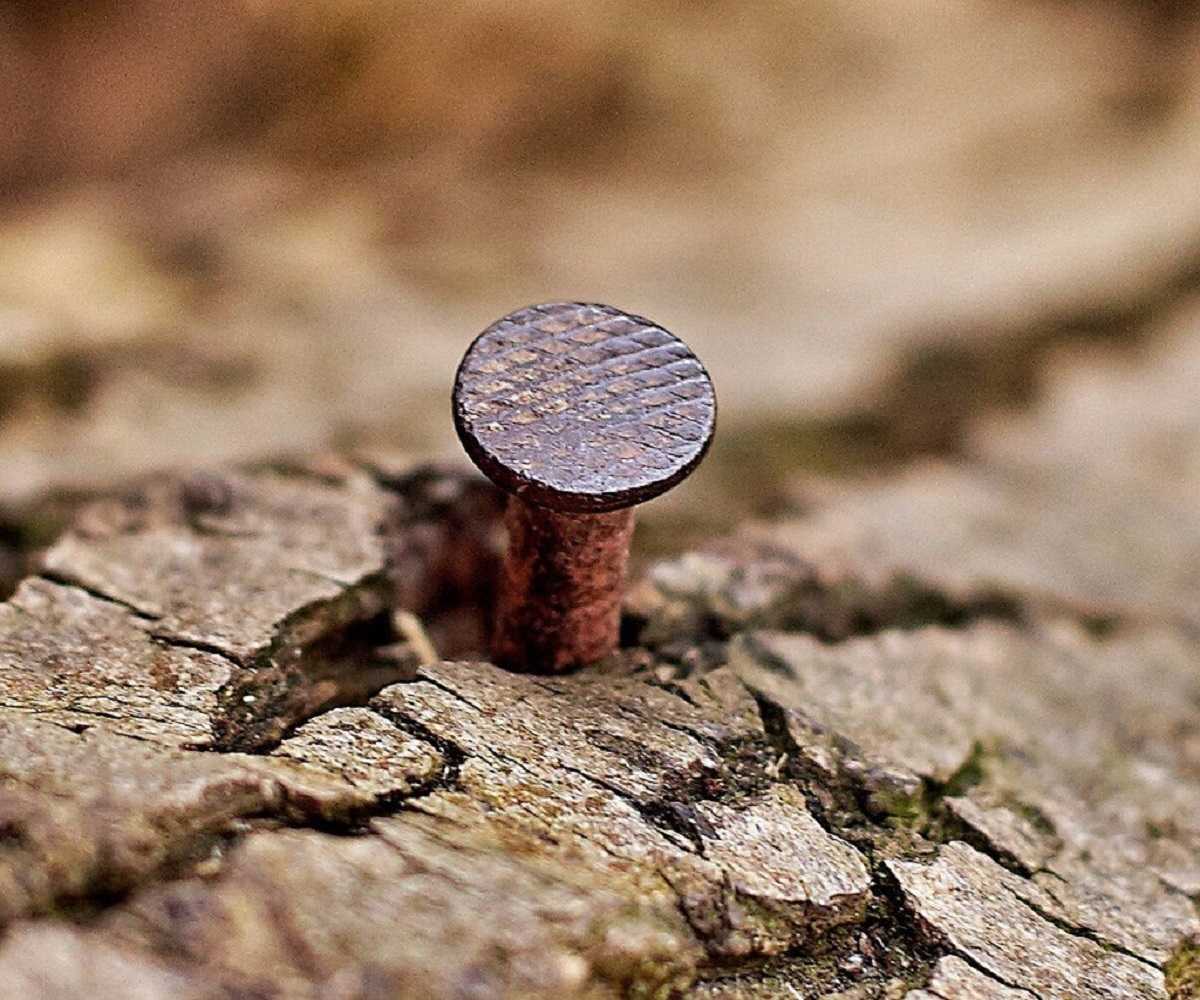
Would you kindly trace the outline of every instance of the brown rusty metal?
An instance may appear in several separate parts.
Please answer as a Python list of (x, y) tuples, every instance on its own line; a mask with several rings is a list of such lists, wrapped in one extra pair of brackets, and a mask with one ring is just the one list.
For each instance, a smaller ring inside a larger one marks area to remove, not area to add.
[(602, 659), (617, 646), (619, 609), (633, 522), (632, 507), (661, 494), (687, 476), (703, 458), (715, 429), (716, 401), (708, 374), (686, 344), (655, 323), (604, 305), (553, 303), (525, 308), (494, 323), (472, 343), (459, 368), (454, 387), (454, 423), (467, 452), (484, 473), (511, 496), (507, 516), (510, 540), (498, 601), (492, 648), (497, 661), (513, 668), (558, 671)]
[(633, 508), (595, 514), (566, 514), (533, 507), (513, 496), (506, 512), (509, 546), (501, 576), (491, 650), (495, 661), (511, 668), (556, 672), (602, 659), (614, 650), (619, 630), (621, 596), (634, 524)]

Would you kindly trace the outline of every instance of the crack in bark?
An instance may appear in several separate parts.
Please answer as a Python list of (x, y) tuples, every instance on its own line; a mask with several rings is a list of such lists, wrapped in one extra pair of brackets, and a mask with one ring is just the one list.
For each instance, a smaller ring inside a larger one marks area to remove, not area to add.
[(1038, 1000), (1044, 1000), (1041, 994), (1007, 980), (1000, 976), (980, 962), (968, 953), (955, 948), (950, 948), (946, 953), (960, 959), (981, 974), (1007, 988), (1017, 992), (1024, 993)]
[(1068, 935), (1092, 942), (1106, 951), (1116, 953), (1137, 961), (1149, 968), (1159, 972), (1163, 971), (1162, 966), (1114, 942), (1107, 940), (1093, 930), (1072, 923), (1062, 916), (1050, 912), (1031, 899), (1021, 896), (1011, 886), (1003, 886), (1010, 896), (1047, 922)]
[(123, 599), (113, 596), (87, 584), (69, 574), (54, 570), (43, 569), (37, 574), (37, 577), (51, 583), (80, 591), (99, 601), (122, 608), (136, 618), (147, 623), (161, 620), (162, 615), (145, 610)]
[(213, 643), (184, 637), (151, 629), (148, 633), (152, 639), (168, 647), (207, 653), (218, 657), (225, 661), (237, 670), (242, 670), (246, 666), (240, 659), (221, 647)]
[(419, 670), (413, 681), (401, 683), (427, 683), (432, 687), (448, 695), (456, 701), (466, 706), (479, 715), (487, 715), (485, 709), (472, 701), (455, 688), (446, 684), (423, 670)]
[(454, 789), (458, 787), (461, 767), (472, 756), (456, 743), (434, 732), (418, 720), (395, 710), (385, 703), (372, 706), (372, 710), (402, 731), (434, 747), (442, 756), (444, 763), (440, 786), (446, 789)]

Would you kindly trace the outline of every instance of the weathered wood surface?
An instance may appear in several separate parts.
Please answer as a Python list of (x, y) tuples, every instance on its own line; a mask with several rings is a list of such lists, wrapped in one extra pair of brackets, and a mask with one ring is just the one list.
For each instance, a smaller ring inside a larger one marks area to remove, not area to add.
[[(496, 552), (499, 505), (487, 486), (460, 473), (324, 459), (301, 466), (160, 477), (87, 507), (0, 611), (0, 981), (20, 998), (435, 997), (803, 997), (905, 1000), (1175, 998), (1196, 995), (1200, 879), (1200, 508), (1182, 482), (1200, 451), (1196, 408), (1175, 405), (1195, 383), (1192, 340), (1162, 341), (1137, 366), (1073, 370), (1027, 420), (979, 431), (972, 459), (857, 485), (797, 484), (792, 511), (705, 550), (651, 566), (628, 597), (626, 648), (594, 672), (551, 679), (503, 673), (474, 653)], [(1080, 420), (1124, 405), (1125, 418), (1091, 442)], [(1179, 462), (1180, 477), (1148, 474), (1146, 461)], [(1126, 406), (1131, 393), (1162, 405)]]

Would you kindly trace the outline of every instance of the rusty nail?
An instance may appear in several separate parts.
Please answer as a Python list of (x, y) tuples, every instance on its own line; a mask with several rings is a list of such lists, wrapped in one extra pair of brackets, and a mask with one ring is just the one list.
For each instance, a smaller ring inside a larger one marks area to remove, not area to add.
[(623, 585), (633, 529), (633, 506), (664, 493), (688, 475), (704, 456), (715, 429), (716, 399), (708, 373), (684, 342), (653, 322), (604, 305), (560, 302), (527, 307), (492, 323), (469, 347), (458, 369), (452, 399), (457, 432), (472, 461), (509, 496), (506, 519), (510, 541), (500, 582), (492, 639), (493, 660), (511, 669), (556, 672), (601, 660), (617, 647)]

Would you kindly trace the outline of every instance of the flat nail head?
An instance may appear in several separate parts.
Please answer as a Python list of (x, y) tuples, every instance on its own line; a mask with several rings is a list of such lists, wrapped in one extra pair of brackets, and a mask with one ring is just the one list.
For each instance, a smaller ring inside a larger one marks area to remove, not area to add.
[(562, 513), (601, 513), (633, 506), (658, 496), (686, 477), (703, 458), (715, 430), (716, 402), (710, 376), (686, 344), (654, 322), (604, 305), (560, 301), (521, 309), (491, 324), (469, 347), (458, 369), (453, 393), (455, 426), (472, 461), (500, 488), (536, 506)]

